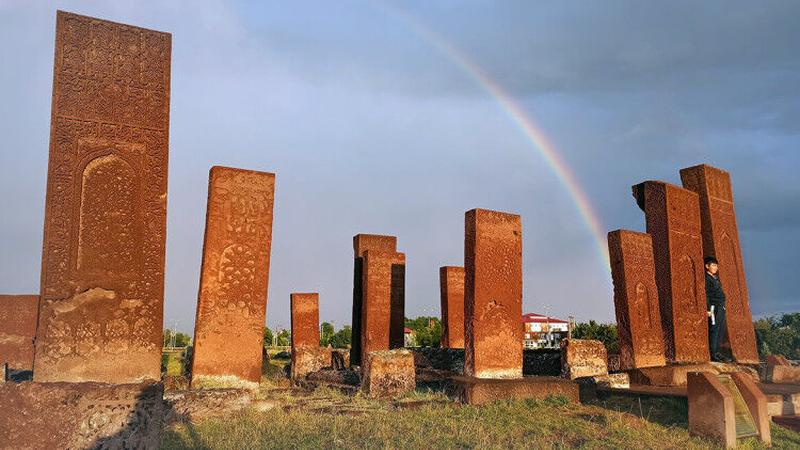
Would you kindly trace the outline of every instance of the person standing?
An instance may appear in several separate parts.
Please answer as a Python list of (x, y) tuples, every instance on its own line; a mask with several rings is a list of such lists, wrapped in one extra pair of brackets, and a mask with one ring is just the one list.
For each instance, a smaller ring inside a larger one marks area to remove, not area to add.
[(711, 360), (719, 362), (727, 362), (727, 358), (721, 353), (721, 347), (726, 329), (726, 297), (718, 275), (719, 268), (717, 259), (713, 257), (707, 257), (704, 259), (705, 271), (705, 284), (709, 322), (709, 343)]

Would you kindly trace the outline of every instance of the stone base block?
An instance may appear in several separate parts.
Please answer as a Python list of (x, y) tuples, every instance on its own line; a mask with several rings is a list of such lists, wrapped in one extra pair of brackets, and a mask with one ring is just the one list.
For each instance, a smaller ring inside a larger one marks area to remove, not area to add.
[(462, 402), (471, 405), (481, 405), (509, 399), (523, 400), (531, 398), (542, 399), (548, 396), (564, 396), (575, 403), (579, 402), (579, 385), (575, 382), (558, 377), (535, 376), (512, 379), (492, 379), (458, 376), (450, 379), (446, 390), (449, 396), (456, 398)]
[(411, 351), (404, 349), (396, 349), (394, 350), (374, 351), (368, 353), (362, 367), (362, 389), (371, 398), (398, 397), (416, 388), (414, 357)]
[(212, 418), (219, 418), (248, 407), (251, 403), (253, 398), (252, 391), (245, 389), (211, 389), (207, 390), (179, 391), (164, 393), (164, 400), (165, 410), (164, 419), (167, 423), (179, 421), (197, 423)]
[(579, 384), (581, 402), (585, 403), (597, 398), (597, 388), (603, 388), (626, 389), (630, 388), (630, 381), (627, 373), (616, 373), (597, 376), (579, 378), (574, 381)]
[(562, 376), (566, 378), (573, 379), (583, 377), (603, 375), (608, 374), (607, 352), (603, 343), (595, 340), (565, 339), (561, 341), (561, 356)]
[(162, 379), (162, 384), (163, 382), (165, 392), (176, 391), (181, 391), (189, 389), (189, 379), (183, 376), (175, 376), (165, 375)]
[(800, 367), (781, 365), (767, 365), (764, 372), (764, 376), (761, 377), (763, 381), (771, 383), (791, 383), (800, 384)]
[(691, 372), (704, 372), (716, 375), (727, 373), (746, 373), (753, 377), (754, 381), (758, 379), (758, 372), (750, 367), (741, 365), (711, 362), (706, 363), (688, 364), (678, 364), (659, 367), (641, 368), (628, 371), (630, 378), (631, 384), (651, 386), (687, 387), (687, 374)]
[(312, 372), (318, 371), (326, 367), (330, 367), (332, 362), (332, 349), (321, 347), (299, 347), (292, 349), (290, 377), (293, 382), (300, 382), (305, 381), (306, 376)]
[(736, 442), (736, 432), (734, 412), (734, 397), (725, 387), (715, 374), (704, 372), (690, 372), (687, 379), (689, 431), (691, 435), (711, 440), (726, 448), (732, 448)]
[(109, 384), (90, 382), (79, 383), (57, 382), (50, 383), (24, 382), (20, 384), (10, 383), (0, 384), (0, 450), (75, 449), (104, 449), (113, 448), (158, 449), (160, 442), (160, 432), (163, 413), (162, 395), (164, 390), (160, 383), (146, 382), (131, 384)]

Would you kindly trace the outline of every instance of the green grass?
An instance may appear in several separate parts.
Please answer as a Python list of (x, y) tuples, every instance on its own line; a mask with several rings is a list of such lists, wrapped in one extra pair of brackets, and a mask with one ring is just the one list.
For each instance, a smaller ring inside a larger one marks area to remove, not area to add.
[[(570, 449), (715, 449), (720, 447), (688, 435), (684, 404), (666, 399), (639, 402), (621, 398), (613, 398), (590, 405), (574, 405), (559, 397), (542, 400), (512, 401), (477, 407), (452, 403), (428, 405), (416, 410), (396, 409), (391, 402), (372, 401), (360, 395), (348, 396), (331, 389), (319, 389), (303, 397), (292, 396), (283, 391), (270, 395), (271, 384), (266, 382), (261, 396), (281, 399), (284, 405), (297, 404), (335, 404), (342, 408), (370, 411), (366, 414), (350, 415), (313, 412), (301, 408), (287, 412), (279, 408), (260, 413), (248, 411), (223, 420), (210, 420), (197, 425), (174, 424), (163, 431), (161, 448), (165, 450), (190, 449), (294, 449), (303, 448), (362, 449)], [(772, 426), (773, 449), (800, 449), (800, 434)], [(404, 397), (401, 401), (446, 399), (442, 394), (434, 392), (415, 392)], [(739, 443), (738, 449), (760, 449), (765, 448), (753, 438)]]

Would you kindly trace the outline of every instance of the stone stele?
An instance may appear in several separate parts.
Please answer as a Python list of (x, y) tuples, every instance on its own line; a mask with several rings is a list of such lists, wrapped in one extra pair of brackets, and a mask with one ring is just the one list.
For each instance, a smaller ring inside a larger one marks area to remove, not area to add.
[(659, 181), (647, 181), (632, 187), (634, 197), (646, 216), (647, 232), (652, 238), (655, 263), (655, 275), (661, 314), (662, 330), (665, 340), (665, 355), (668, 362), (701, 362), (710, 360), (708, 340), (708, 326), (703, 257), (699, 200), (697, 194), (691, 191)]
[(55, 58), (40, 295), (41, 301), (35, 351), (34, 374), (35, 381), (79, 381), (126, 382), (159, 378), (162, 334), (170, 83), (171, 34), (59, 11), (56, 18)]
[(596, 340), (588, 340), (574, 339), (570, 338), (561, 340), (561, 354), (562, 376), (569, 379), (574, 379), (584, 377), (590, 377), (607, 375), (607, 352), (603, 343)]
[(626, 370), (645, 367), (661, 366), (665, 365), (664, 343), (659, 310), (658, 291), (655, 280), (655, 268), (651, 235), (624, 230), (617, 230), (608, 234), (608, 242), (614, 291), (614, 302), (619, 335), (621, 369)]
[(363, 290), (362, 286), (363, 278), (363, 262), (364, 252), (371, 250), (390, 252), (396, 252), (396, 237), (392, 236), (365, 234), (359, 234), (353, 237), (354, 257), (353, 303), (352, 316), (352, 332), (350, 358), (350, 364), (357, 366), (361, 364), (361, 340), (362, 332), (361, 328), (362, 320), (362, 306)]
[(688, 374), (687, 385), (689, 429), (690, 434), (714, 441), (725, 448), (731, 448), (735, 446), (736, 436), (733, 395), (728, 391), (716, 375), (705, 372), (693, 372)]
[(266, 313), (272, 231), (275, 175), (271, 173), (215, 166), (210, 171), (208, 207), (195, 332), (191, 387), (214, 386), (257, 388), (261, 378), (263, 335)]
[(61, 382), (0, 383), (0, 397), (4, 406), (0, 409), (0, 449), (7, 450), (70, 449), (130, 449), (155, 450), (159, 448), (161, 426), (163, 414), (163, 388), (160, 383), (146, 382), (131, 384), (109, 384), (90, 382), (75, 383)]
[(691, 190), (699, 195), (702, 229), (703, 251), (706, 256), (715, 256), (719, 262), (719, 277), (726, 295), (726, 315), (727, 327), (724, 341), (729, 345), (733, 356), (737, 362), (755, 364), (759, 363), (756, 340), (750, 307), (733, 199), (730, 173), (707, 165), (700, 165), (683, 169), (680, 173), (684, 188)]
[[(361, 362), (367, 353), (380, 350), (386, 350), (403, 347), (402, 341), (404, 325), (399, 318), (403, 317), (402, 308), (404, 301), (405, 257), (403, 253), (368, 250), (363, 255), (363, 287), (361, 335)], [(397, 339), (398, 329), (401, 340)]]
[(392, 350), (374, 351), (364, 354), (363, 376), (362, 387), (367, 396), (375, 398), (398, 397), (416, 388), (414, 357), (413, 353), (405, 348)]
[(33, 370), (34, 348), (33, 343), (36, 331), (39, 300), (39, 295), (0, 295), (0, 365), (7, 363), (10, 369), (23, 370)]
[(463, 267), (444, 266), (440, 268), (440, 283), (441, 303), (442, 325), (442, 337), (441, 348), (464, 348), (464, 280), (465, 272)]
[(475, 209), (465, 213), (465, 357), (464, 374), (469, 377), (486, 378), (522, 378), (523, 351), (522, 342), (522, 262), (521, 217), (517, 215), (480, 209)]
[(291, 340), (292, 348), (307, 347), (319, 347), (320, 334), (319, 333), (319, 293), (290, 293), (291, 317)]

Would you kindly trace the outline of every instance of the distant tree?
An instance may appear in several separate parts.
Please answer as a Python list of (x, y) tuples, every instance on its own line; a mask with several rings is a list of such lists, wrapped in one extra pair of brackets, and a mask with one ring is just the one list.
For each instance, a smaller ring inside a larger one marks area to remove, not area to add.
[(289, 331), (287, 330), (281, 330), (277, 337), (277, 345), (280, 346), (290, 346), (291, 344), (291, 336)]
[(264, 335), (263, 333), (264, 338), (263, 345), (269, 347), (273, 346), (274, 341), (274, 337), (273, 333), (269, 328), (265, 326), (264, 329)]
[(179, 332), (176, 333), (169, 329), (165, 329), (162, 334), (163, 336), (163, 340), (162, 347), (171, 347), (173, 344), (172, 340), (174, 336), (174, 347), (186, 347), (191, 344), (191, 338), (189, 335)]
[(578, 339), (600, 340), (609, 351), (619, 351), (619, 343), (617, 326), (614, 324), (606, 324), (598, 323), (591, 319), (588, 323), (580, 323), (575, 326), (572, 331), (572, 337)]
[(347, 348), (351, 343), (351, 328), (349, 325), (345, 325), (345, 326), (333, 335), (328, 343), (334, 348)]
[(320, 346), (325, 347), (329, 345), (332, 338), (334, 334), (334, 328), (332, 324), (328, 322), (323, 322), (321, 326), (320, 335)]
[(800, 313), (788, 313), (778, 317), (772, 316), (756, 320), (754, 324), (758, 352), (760, 357), (763, 358), (767, 355), (772, 354), (779, 354), (784, 356), (789, 359), (800, 359)]
[(439, 347), (442, 335), (442, 325), (440, 319), (436, 317), (424, 316), (413, 319), (405, 318), (405, 327), (415, 332), (415, 336), (413, 345), (423, 347)]

